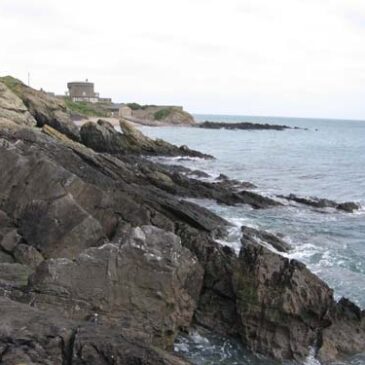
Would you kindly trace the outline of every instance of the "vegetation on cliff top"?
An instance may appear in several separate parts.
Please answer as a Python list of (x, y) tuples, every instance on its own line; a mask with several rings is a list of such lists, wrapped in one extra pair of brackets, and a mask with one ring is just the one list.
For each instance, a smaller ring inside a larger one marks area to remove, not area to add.
[(80, 114), (87, 116), (106, 117), (107, 116), (107, 112), (102, 106), (102, 105), (85, 102), (75, 102), (70, 99), (71, 98), (65, 97), (64, 99), (66, 107), (72, 112)]
[(164, 108), (166, 109), (162, 109), (154, 113), (154, 119), (156, 120), (160, 120), (164, 119), (168, 116), (169, 116), (171, 112), (171, 108)]

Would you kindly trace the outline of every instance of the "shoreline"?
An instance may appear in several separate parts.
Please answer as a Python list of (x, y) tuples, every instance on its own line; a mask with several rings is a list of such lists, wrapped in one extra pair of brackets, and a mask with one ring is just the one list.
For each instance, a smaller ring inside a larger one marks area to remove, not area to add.
[[(117, 133), (114, 125), (100, 118), (96, 123), (83, 123), (78, 129), (62, 103), (13, 79), (9, 86), (0, 82), (0, 166), (5, 178), (0, 180), (0, 295), (1, 319), (6, 321), (6, 336), (0, 334), (0, 342), (7, 350), (1, 361), (27, 362), (30, 354), (32, 362), (82, 361), (86, 358), (94, 363), (102, 363), (106, 358), (148, 365), (192, 365), (189, 361), (176, 356), (173, 350), (177, 335), (199, 325), (212, 333), (238, 339), (250, 351), (278, 360), (302, 360), (309, 356), (313, 343), (318, 343), (316, 358), (329, 361), (364, 351), (365, 335), (365, 312), (346, 298), (336, 301), (331, 288), (301, 262), (286, 257), (292, 246), (280, 235), (264, 230), (241, 225), (239, 239), (242, 245), (239, 255), (219, 242), (227, 237), (230, 223), (217, 214), (188, 200), (193, 199), (209, 199), (223, 206), (238, 207), (243, 206), (258, 212), (275, 209), (286, 210), (287, 206), (275, 198), (258, 193), (252, 183), (233, 179), (221, 174), (212, 181), (203, 181), (204, 171), (173, 165), (166, 166), (145, 158), (159, 156), (210, 159), (214, 157), (182, 145), (177, 146), (160, 139), (152, 140), (124, 119), (119, 123), (123, 133)], [(329, 203), (319, 199), (308, 202), (300, 200), (300, 204), (316, 207)], [(269, 249), (268, 245), (274, 246), (277, 252)]]

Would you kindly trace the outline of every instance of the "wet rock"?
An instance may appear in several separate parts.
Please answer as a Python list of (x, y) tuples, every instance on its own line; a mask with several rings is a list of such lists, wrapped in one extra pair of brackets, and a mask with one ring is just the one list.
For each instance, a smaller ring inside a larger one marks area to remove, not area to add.
[(209, 178), (210, 176), (209, 174), (203, 171), (197, 170), (192, 170), (189, 174), (190, 176), (194, 176), (198, 178)]
[(18, 263), (26, 265), (33, 269), (35, 269), (44, 259), (42, 255), (32, 246), (24, 244), (19, 244), (15, 249), (13, 253), (15, 259)]
[(203, 286), (199, 300), (199, 304), (194, 316), (194, 323), (220, 334), (227, 336), (238, 336), (239, 332), (240, 322), (237, 314), (235, 296), (232, 283), (232, 268), (237, 256), (229, 248), (223, 247), (206, 234), (202, 232), (198, 232), (193, 228), (183, 225), (179, 227), (178, 233), (182, 240), (182, 244), (195, 254), (198, 258), (205, 271)]
[(246, 243), (261, 244), (262, 241), (267, 243), (272, 246), (277, 250), (281, 252), (287, 252), (292, 248), (289, 244), (279, 237), (269, 232), (252, 228), (253, 227), (242, 226), (241, 229), (242, 233), (242, 237), (241, 241), (244, 246)]
[(48, 95), (42, 91), (38, 91), (27, 86), (20, 81), (9, 76), (0, 78), (0, 82), (4, 84), (16, 95), (20, 98), (27, 108), (29, 112), (37, 122), (37, 126), (41, 127), (46, 124), (63, 133), (72, 139), (78, 141), (80, 138), (78, 129), (71, 119), (64, 102), (60, 99)]
[(360, 206), (357, 204), (353, 202), (346, 202), (338, 204), (336, 208), (343, 211), (347, 212), (352, 213), (355, 211), (360, 209)]
[(196, 258), (186, 249), (181, 246), (180, 239), (175, 235), (151, 226), (144, 226), (132, 230), (124, 243), (119, 247), (113, 244), (107, 244), (97, 248), (88, 249), (75, 258), (75, 261), (64, 259), (54, 259), (43, 262), (32, 277), (30, 282), (35, 294), (35, 303), (39, 308), (48, 309), (58, 308), (68, 318), (83, 319), (90, 315), (97, 316), (103, 322), (137, 330), (147, 334), (153, 338), (153, 343), (163, 348), (170, 348), (179, 329), (189, 328), (201, 288), (203, 271)]
[(240, 198), (241, 198), (243, 203), (251, 205), (253, 208), (258, 209), (262, 209), (279, 206), (283, 205), (279, 202), (270, 198), (266, 197), (254, 192), (250, 191), (241, 191), (239, 194)]
[(229, 180), (228, 176), (224, 174), (220, 174), (216, 179), (217, 180), (223, 180), (224, 181)]
[(325, 362), (333, 361), (337, 359), (357, 353), (363, 352), (365, 348), (365, 311), (361, 311), (360, 308), (347, 299), (343, 298), (335, 305), (328, 312), (326, 317), (331, 324), (326, 328), (323, 331), (321, 335), (321, 346), (318, 355), (321, 360)]
[(328, 309), (333, 303), (332, 291), (326, 284), (313, 274), (302, 264), (295, 260), (290, 260), (270, 251), (262, 246), (255, 245), (248, 243), (241, 251), (238, 264), (233, 273), (234, 290), (237, 298), (237, 310), (240, 316), (242, 325), (241, 336), (242, 340), (252, 351), (265, 354), (280, 360), (285, 359), (295, 359), (300, 360), (306, 357), (311, 346), (318, 342), (317, 331), (327, 323), (324, 316)]
[(332, 208), (351, 213), (356, 210), (357, 210), (361, 207), (359, 205), (353, 202), (338, 203), (332, 200), (326, 199), (322, 199), (314, 197), (308, 198), (303, 197), (299, 197), (294, 194), (291, 194), (287, 196), (279, 196), (282, 198), (302, 204), (310, 206), (316, 208)]
[(206, 121), (201, 123), (200, 123), (196, 126), (200, 128), (212, 129), (216, 129), (243, 130), (280, 130), (291, 129), (291, 127), (283, 125), (276, 125), (256, 123), (244, 122), (237, 123), (215, 122)]

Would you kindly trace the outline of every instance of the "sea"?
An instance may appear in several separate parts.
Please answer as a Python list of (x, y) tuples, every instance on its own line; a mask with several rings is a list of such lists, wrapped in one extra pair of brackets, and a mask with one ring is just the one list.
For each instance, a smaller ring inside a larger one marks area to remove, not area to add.
[[(333, 289), (337, 300), (344, 295), (364, 309), (365, 305), (365, 121), (243, 116), (209, 115), (194, 115), (196, 121), (243, 122), (264, 123), (285, 125), (302, 129), (270, 130), (249, 130), (203, 129), (188, 127), (141, 127), (142, 132), (153, 138), (160, 138), (178, 145), (185, 145), (214, 156), (214, 160), (175, 158), (157, 158), (161, 162), (168, 164), (178, 164), (208, 172), (212, 181), (221, 173), (233, 179), (252, 182), (257, 186), (256, 191), (268, 196), (287, 195), (294, 192), (297, 196), (325, 198), (340, 202), (351, 201), (359, 203), (362, 209), (354, 213), (345, 213), (330, 209), (315, 209), (297, 204), (260, 210), (255, 210), (245, 205), (231, 207), (218, 204), (214, 201), (197, 199), (193, 202), (208, 208), (233, 223), (228, 237), (219, 243), (232, 247), (237, 253), (240, 249), (239, 232), (240, 225), (248, 225), (284, 235), (293, 248), (288, 256), (304, 263)], [(240, 365), (266, 365), (279, 364), (264, 357), (252, 355), (238, 341), (221, 337), (196, 329), (189, 334), (180, 336), (176, 341), (175, 350), (197, 365), (219, 364)], [(334, 364), (338, 365), (365, 365), (365, 354), (359, 354)], [(311, 355), (302, 363), (308, 365), (320, 365), (311, 349)]]

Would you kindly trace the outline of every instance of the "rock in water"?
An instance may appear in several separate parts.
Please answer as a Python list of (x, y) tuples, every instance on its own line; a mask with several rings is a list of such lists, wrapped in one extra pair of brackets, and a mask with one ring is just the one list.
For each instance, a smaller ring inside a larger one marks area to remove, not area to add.
[(325, 362), (333, 361), (339, 358), (364, 351), (365, 343), (365, 311), (362, 311), (355, 305), (347, 299), (342, 298), (337, 305), (334, 305), (328, 312), (326, 317), (331, 324), (326, 328), (323, 331), (321, 335), (321, 346), (318, 354), (320, 359)]
[(103, 322), (145, 333), (152, 337), (154, 344), (162, 348), (171, 348), (178, 330), (189, 328), (202, 285), (203, 270), (197, 260), (187, 249), (182, 247), (179, 238), (175, 235), (152, 226), (144, 226), (132, 230), (125, 238), (120, 247), (114, 244), (107, 244), (97, 248), (92, 248), (84, 251), (73, 261), (65, 259), (54, 259), (43, 262), (32, 277), (30, 289), (35, 293), (35, 306), (45, 309), (56, 309), (67, 317), (74, 319), (82, 319), (95, 314)]
[(326, 284), (313, 274), (302, 264), (295, 260), (290, 260), (272, 252), (264, 247), (248, 243), (245, 248), (241, 250), (238, 265), (234, 271), (233, 280), (237, 303), (237, 311), (240, 317), (242, 326), (241, 335), (242, 340), (252, 351), (270, 355), (277, 359), (304, 359), (308, 354), (310, 347), (317, 344), (317, 332), (324, 324), (324, 315), (333, 302), (332, 291)]
[(1, 315), (0, 330), (0, 360), (3, 365), (24, 364), (41, 364), (58, 365), (65, 364), (80, 365), (84, 364), (91, 365), (133, 364), (144, 365), (191, 365), (190, 363), (154, 347), (150, 343), (147, 337), (142, 334), (134, 333), (108, 327), (98, 324), (82, 321), (72, 321), (64, 318), (58, 313), (41, 311), (24, 304), (0, 297), (0, 311)]
[(260, 244), (262, 241), (267, 243), (274, 247), (277, 250), (281, 252), (287, 252), (292, 248), (289, 244), (282, 239), (275, 235), (269, 232), (262, 230), (258, 230), (251, 227), (243, 226), (241, 228), (242, 233), (242, 237), (241, 241), (244, 246), (247, 243), (253, 243)]

